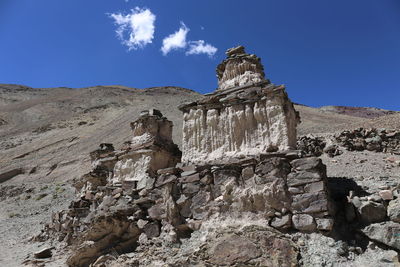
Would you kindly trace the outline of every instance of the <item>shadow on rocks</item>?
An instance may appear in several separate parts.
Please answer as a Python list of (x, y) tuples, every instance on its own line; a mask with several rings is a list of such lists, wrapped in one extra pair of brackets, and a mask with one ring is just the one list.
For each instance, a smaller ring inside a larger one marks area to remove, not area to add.
[(333, 238), (338, 241), (341, 240), (352, 246), (361, 247), (364, 251), (368, 244), (369, 240), (362, 234), (360, 232), (362, 225), (357, 213), (354, 209), (352, 204), (348, 200), (351, 191), (356, 195), (361, 197), (370, 195), (352, 179), (345, 177), (328, 177), (328, 190), (335, 207), (335, 223), (334, 228), (330, 235)]

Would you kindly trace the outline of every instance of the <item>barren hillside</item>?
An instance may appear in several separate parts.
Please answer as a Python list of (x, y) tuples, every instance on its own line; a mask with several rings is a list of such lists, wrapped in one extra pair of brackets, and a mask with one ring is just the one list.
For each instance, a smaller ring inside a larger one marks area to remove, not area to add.
[[(120, 86), (98, 86), (78, 89), (62, 88), (34, 88), (17, 85), (0, 85), (0, 202), (0, 216), (1, 232), (0, 243), (5, 244), (4, 249), (0, 250), (0, 265), (7, 266), (21, 262), (26, 255), (38, 249), (39, 244), (26, 241), (42, 229), (44, 223), (49, 221), (51, 212), (66, 208), (73, 195), (71, 181), (90, 171), (89, 152), (97, 148), (100, 143), (113, 143), (117, 149), (132, 136), (129, 124), (137, 118), (142, 110), (153, 108), (159, 109), (169, 119), (174, 123), (173, 139), (179, 146), (181, 142), (182, 114), (176, 107), (183, 103), (200, 99), (202, 95), (187, 89), (176, 87), (158, 87), (143, 89), (137, 89)], [(353, 109), (333, 108), (314, 108), (301, 105), (294, 105), (301, 115), (301, 123), (298, 128), (298, 135), (313, 134), (327, 134), (358, 127), (371, 127), (400, 128), (400, 114), (386, 111), (357, 108), (355, 113)], [(347, 164), (347, 157), (357, 160), (358, 154), (344, 154), (333, 162), (329, 158), (323, 159), (328, 166), (328, 175), (337, 176), (337, 164), (344, 163), (342, 169), (351, 175), (369, 173), (371, 168), (377, 172), (376, 166), (368, 165), (376, 155), (369, 155), (368, 161), (360, 167), (367, 165), (366, 169), (357, 170)], [(380, 169), (384, 167), (384, 154), (379, 160)], [(397, 168), (386, 173), (390, 176)], [(61, 266), (56, 261), (54, 266)]]
[(202, 96), (190, 90), (176, 87), (158, 87), (141, 90), (119, 86), (100, 86), (80, 89), (58, 88), (37, 89), (20, 86), (1, 85), (0, 90), (1, 99), (0, 112), (0, 117), (3, 122), (0, 129), (0, 167), (1, 173), (18, 168), (23, 168), (23, 172), (30, 172), (34, 167), (36, 171), (27, 177), (20, 175), (20, 180), (27, 182), (39, 179), (57, 179), (68, 180), (80, 175), (85, 171), (84, 159), (89, 152), (97, 148), (100, 143), (109, 142), (118, 147), (125, 141), (129, 140), (130, 134), (129, 123), (135, 119), (143, 109), (158, 108), (170, 119), (175, 123), (174, 140), (179, 144), (181, 137), (181, 113), (176, 107), (181, 103), (197, 99)]
[[(174, 122), (174, 141), (180, 146), (182, 121), (181, 112), (176, 108), (179, 104), (202, 98), (200, 94), (187, 89), (176, 87), (158, 87), (143, 89), (138, 89), (121, 86), (97, 86), (77, 89), (65, 88), (34, 88), (17, 85), (0, 85), (0, 173), (21, 168), (23, 173), (32, 172), (29, 176), (21, 175), (12, 180), (28, 182), (40, 180), (52, 180), (56, 179), (69, 180), (84, 173), (87, 169), (86, 155), (97, 147), (99, 143), (108, 142), (118, 147), (130, 137), (129, 123), (139, 116), (140, 111), (151, 108), (157, 108), (169, 119)], [(298, 135), (325, 133), (329, 133), (362, 126), (373, 127), (400, 127), (399, 114), (387, 115), (383, 112), (375, 113), (374, 119), (363, 118), (359, 116), (360, 108), (354, 117), (349, 113), (340, 115), (335, 108), (313, 108), (301, 105), (294, 105), (301, 115), (301, 123), (298, 128)]]

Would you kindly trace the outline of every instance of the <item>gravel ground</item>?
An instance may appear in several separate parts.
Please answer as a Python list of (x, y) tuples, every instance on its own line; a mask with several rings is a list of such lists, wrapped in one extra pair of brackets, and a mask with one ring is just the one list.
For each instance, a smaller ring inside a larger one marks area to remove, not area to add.
[(45, 223), (49, 223), (52, 212), (67, 208), (74, 195), (74, 191), (69, 184), (51, 184), (39, 186), (26, 184), (22, 186), (10, 187), (0, 186), (0, 209), (0, 242), (1, 246), (0, 253), (0, 266), (5, 266), (9, 267), (18, 266), (29, 256), (45, 247), (52, 246), (52, 244), (39, 242), (32, 242), (28, 240), (34, 236), (39, 234)]
[(344, 151), (342, 155), (331, 158), (325, 154), (320, 157), (327, 166), (327, 173), (328, 177), (343, 178), (348, 178), (353, 180), (365, 187), (366, 191), (372, 193), (388, 187), (397, 187), (400, 181), (400, 166), (394, 162), (400, 161), (400, 156), (395, 156), (383, 153), (379, 153), (367, 151), (360, 152), (352, 151)]

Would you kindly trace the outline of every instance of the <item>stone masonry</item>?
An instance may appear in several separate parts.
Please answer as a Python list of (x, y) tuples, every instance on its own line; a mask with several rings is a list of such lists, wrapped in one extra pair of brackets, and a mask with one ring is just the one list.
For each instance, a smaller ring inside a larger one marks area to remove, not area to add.
[[(172, 123), (156, 110), (145, 111), (131, 125), (133, 138), (117, 151), (112, 144), (101, 144), (99, 149), (90, 154), (93, 170), (74, 182), (78, 193), (68, 209), (55, 213), (43, 234), (42, 238), (57, 236), (60, 241), (64, 241), (71, 250), (67, 263), (70, 266), (87, 266), (95, 262), (101, 255), (110, 254), (118, 255), (136, 251), (150, 251), (145, 244), (150, 240), (161, 240), (165, 247), (179, 247), (183, 239), (188, 238), (204, 224), (212, 220), (222, 220), (228, 218), (246, 220), (249, 224), (254, 220), (263, 221), (268, 233), (275, 233), (292, 231), (329, 233), (332, 229), (334, 212), (327, 188), (326, 169), (319, 158), (306, 156), (302, 151), (293, 149), (296, 144), (296, 128), (299, 118), (282, 86), (276, 86), (265, 80), (253, 85), (253, 77), (263, 77), (262, 67), (256, 56), (244, 54), (244, 49), (239, 47), (228, 51), (228, 58), (224, 63), (229, 73), (222, 73), (221, 88), (201, 101), (185, 105), (181, 109), (184, 113), (183, 155), (180, 163), (181, 153), (171, 139)], [(263, 235), (269, 243), (289, 244), (290, 240), (274, 235)], [(246, 261), (254, 261), (254, 266), (260, 266), (260, 261), (270, 261), (261, 257), (259, 253), (246, 255)], [(238, 84), (242, 87), (226, 88), (232, 84), (228, 79), (241, 80), (249, 78), (250, 84)], [(235, 73), (237, 58), (251, 65), (242, 64)], [(223, 265), (216, 257), (206, 264)], [(241, 259), (230, 259), (230, 265), (239, 264)], [(293, 251), (291, 258), (296, 259), (296, 255)], [(296, 266), (291, 263), (284, 266)], [(278, 253), (272, 248), (272, 253)]]
[(278, 86), (265, 79), (260, 59), (253, 55), (246, 54), (243, 47), (238, 47), (227, 51), (228, 58), (218, 66), (217, 71), (220, 86), (216, 92), (206, 95), (204, 99), (178, 107), (183, 111), (183, 140), (182, 145), (183, 151), (182, 162), (186, 164), (203, 164), (210, 163), (215, 160), (254, 155), (262, 153), (287, 150), (296, 148), (296, 126), (299, 122), (299, 117), (287, 95), (284, 86)]

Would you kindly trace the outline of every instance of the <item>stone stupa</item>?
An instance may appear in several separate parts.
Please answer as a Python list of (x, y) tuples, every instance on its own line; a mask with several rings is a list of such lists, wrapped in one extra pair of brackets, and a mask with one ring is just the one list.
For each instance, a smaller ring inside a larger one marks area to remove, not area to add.
[(255, 55), (246, 53), (243, 46), (226, 50), (227, 57), (216, 69), (219, 86), (215, 92), (206, 95), (205, 99), (180, 106), (180, 110), (183, 111), (183, 136), (182, 149), (183, 153), (182, 160), (183, 164), (207, 164), (217, 161), (227, 161), (231, 158), (238, 158), (246, 156), (253, 156), (269, 152), (284, 151), (296, 148), (296, 127), (300, 120), (287, 94), (283, 85), (275, 85), (265, 78), (264, 69), (260, 59)]

